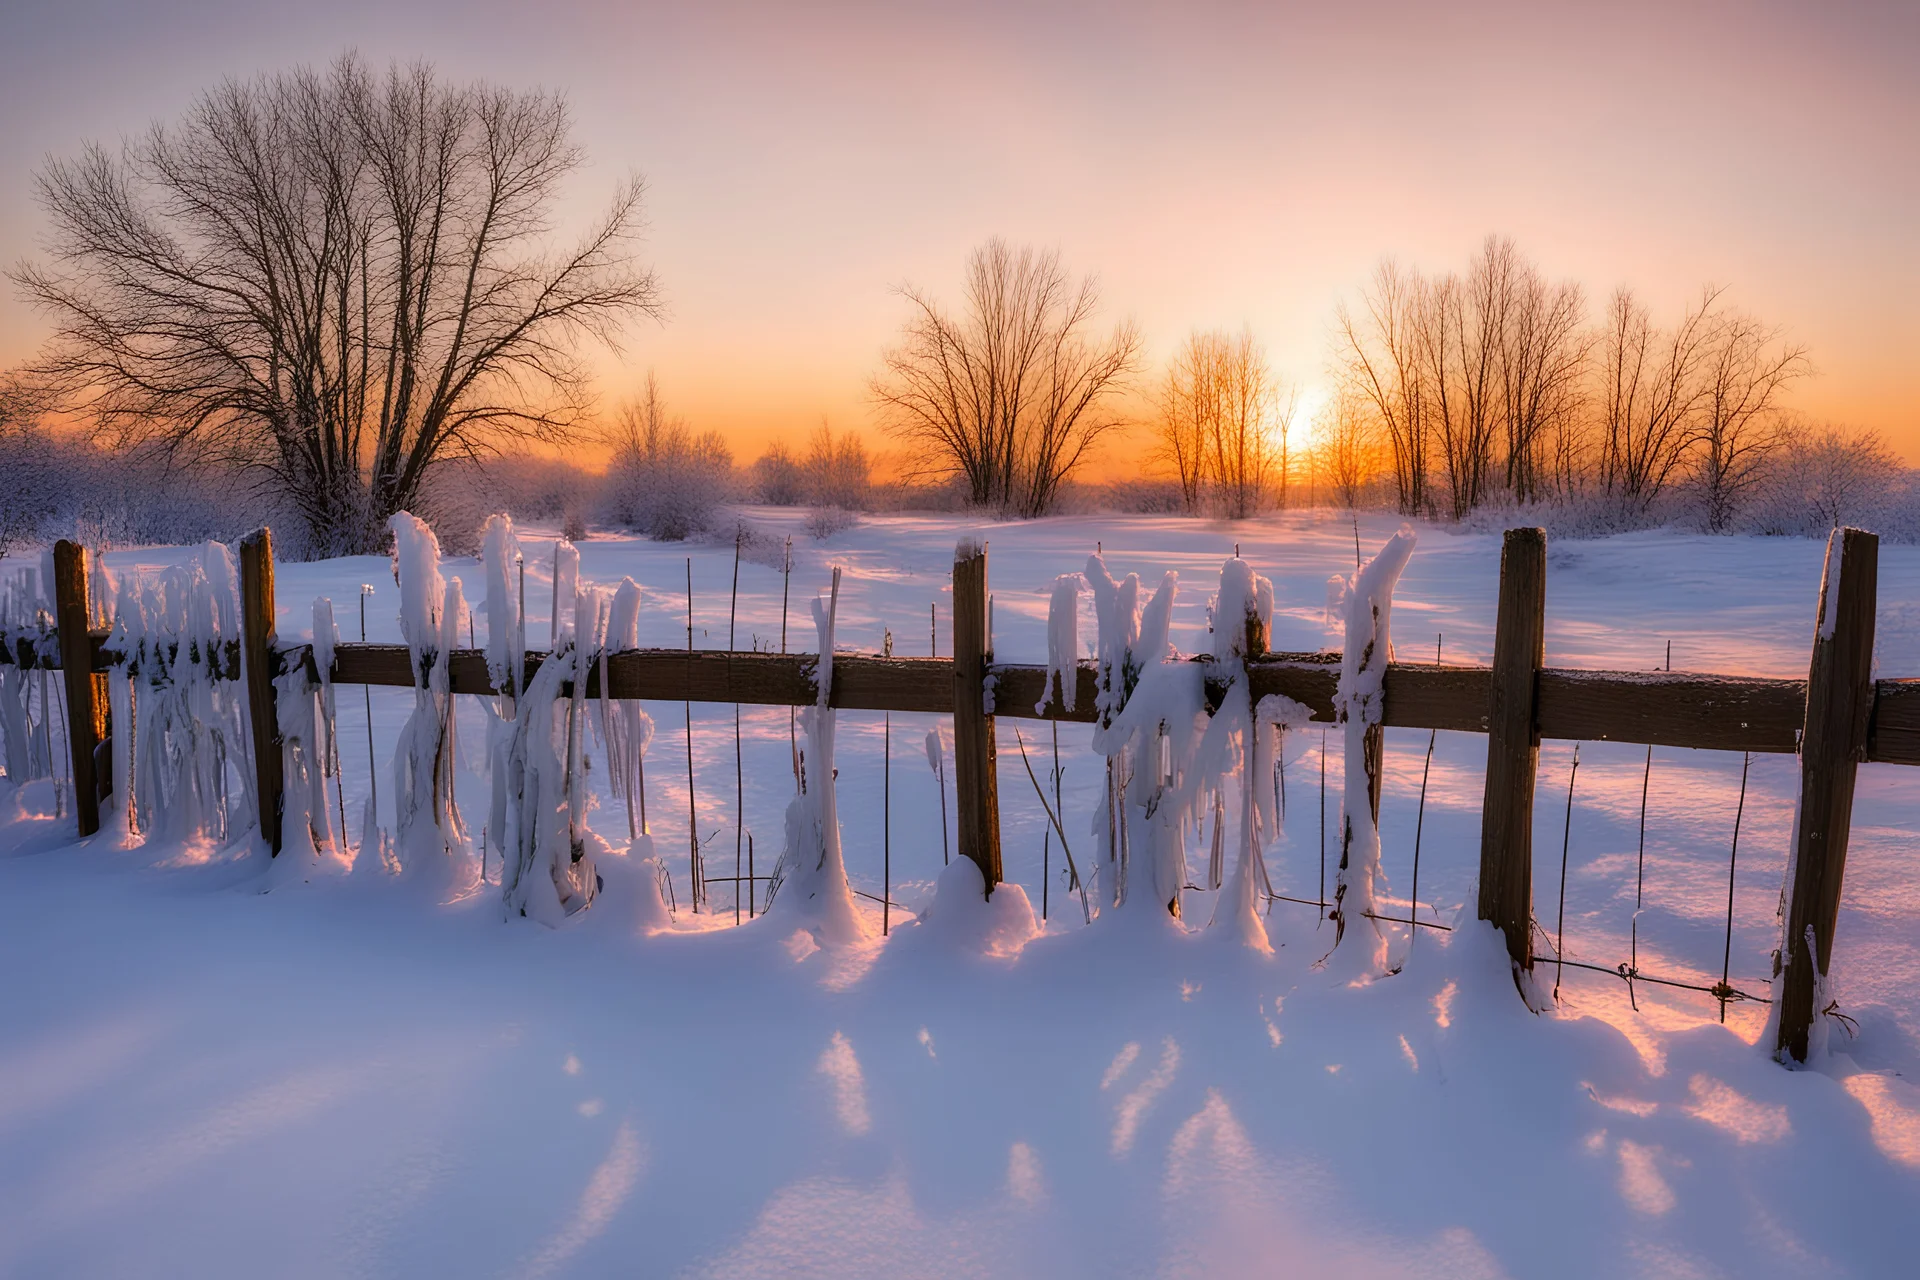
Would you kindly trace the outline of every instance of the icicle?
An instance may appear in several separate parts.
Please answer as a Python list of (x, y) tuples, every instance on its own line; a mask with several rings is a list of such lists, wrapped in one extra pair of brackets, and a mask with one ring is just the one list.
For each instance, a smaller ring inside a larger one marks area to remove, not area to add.
[[(644, 754), (654, 731), (653, 721), (637, 699), (612, 700), (605, 681), (606, 665), (602, 662), (601, 733), (606, 746), (612, 794), (626, 805), (630, 854), (643, 858), (652, 856), (651, 837), (645, 817)], [(637, 649), (641, 590), (631, 577), (626, 577), (615, 591), (608, 615), (605, 649), (616, 652)]]
[(352, 859), (346, 845), (347, 835), (337, 731), (337, 712), (336, 693), (331, 674), (339, 637), (330, 597), (315, 597), (312, 608), (312, 658), (318, 677), (319, 716), (316, 731), (315, 750), (321, 778), (318, 804), (325, 809), (324, 779), (333, 778), (340, 828), (337, 837), (342, 854)]
[[(44, 695), (38, 700), (39, 716), (34, 715), (36, 685), (45, 690), (46, 671), (8, 664), (0, 666), (0, 743), (5, 749), (0, 759), (10, 783), (17, 786), (52, 774), (53, 760), (49, 703)], [(26, 567), (0, 582), (0, 641), (14, 660), (24, 655), (38, 662), (57, 655), (57, 638), (52, 625), (52, 603), (41, 595), (41, 573), (39, 567)]]
[(485, 650), (490, 682), (496, 690), (510, 691), (517, 688), (524, 668), (524, 636), (512, 571), (521, 554), (510, 516), (496, 513), (487, 520), (483, 542), (483, 556), (486, 593), (485, 608), (488, 636)]
[(281, 738), (283, 778), (282, 848), (268, 871), (275, 883), (309, 881), (316, 873), (346, 874), (352, 863), (340, 851), (326, 797), (322, 717), (319, 713), (320, 686), (309, 680), (303, 667), (297, 667), (275, 679), (276, 715)]
[[(1094, 749), (1108, 758), (1115, 778), (1117, 818), (1107, 846), (1116, 904), (1179, 916), (1186, 877), (1185, 834), (1189, 816), (1187, 804), (1175, 802), (1207, 720), (1202, 669), (1196, 664), (1175, 661), (1167, 638), (1179, 579), (1170, 571), (1139, 618), (1137, 634), (1130, 636), (1137, 577), (1115, 585), (1096, 556), (1088, 566), (1101, 618), (1101, 662), (1109, 695), (1113, 689), (1111, 674), (1118, 667), (1125, 700), (1094, 733)], [(1118, 834), (1118, 858), (1113, 857), (1112, 836)]]
[(1057, 679), (1060, 699), (1067, 711), (1075, 709), (1077, 690), (1078, 630), (1079, 595), (1088, 583), (1084, 574), (1060, 574), (1053, 585), (1049, 608), (1048, 629), (1048, 669), (1042, 697), (1035, 707), (1036, 714), (1043, 714), (1049, 698), (1053, 697)]
[(415, 679), (414, 706), (397, 739), (393, 768), (396, 787), (394, 848), (402, 878), (423, 884), (441, 900), (470, 890), (479, 873), (452, 799), (451, 739), (452, 723), (448, 667), (451, 650), (456, 647), (464, 604), (459, 579), (447, 583), (440, 573), (438, 540), (426, 523), (403, 511), (391, 517), (399, 576), (402, 633), (409, 647)]
[(561, 538), (555, 544), (551, 628), (554, 650), (558, 650), (574, 629), (575, 601), (579, 588), (579, 553), (577, 547), (567, 539)]
[[(557, 578), (567, 589), (556, 591), (556, 603), (565, 602), (566, 612), (555, 619), (556, 645), (520, 699), (513, 734), (495, 760), (495, 810), (502, 833), (503, 863), (502, 893), (507, 912), (554, 926), (592, 903), (601, 885), (594, 855), (605, 846), (586, 826), (586, 785), (582, 763), (585, 689), (595, 656), (601, 613), (598, 593), (578, 591), (576, 575), (567, 572), (568, 558), (556, 555)], [(570, 682), (573, 692), (563, 701), (560, 691)], [(570, 563), (577, 572), (577, 552)]]
[[(110, 611), (102, 595), (89, 606), (97, 617), (112, 617), (108, 649), (124, 658), (108, 679), (113, 723), (114, 810), (132, 831), (174, 842), (209, 838), (221, 841), (253, 824), (254, 806), (250, 771), (228, 767), (246, 758), (247, 718), (239, 682), (228, 679), (227, 646), (238, 638), (240, 623), (237, 576), (229, 549), (210, 542), (194, 557), (153, 574), (123, 574)], [(229, 779), (242, 778), (239, 794), (229, 794)]]
[(1344, 806), (1340, 860), (1335, 892), (1336, 952), (1351, 931), (1356, 941), (1348, 946), (1349, 967), (1359, 975), (1380, 975), (1387, 970), (1387, 941), (1374, 915), (1384, 882), (1380, 867), (1380, 840), (1373, 816), (1367, 761), (1367, 731), (1382, 722), (1384, 679), (1391, 651), (1390, 620), (1393, 591), (1410, 558), (1416, 540), (1412, 528), (1404, 525), (1368, 563), (1356, 569), (1345, 593), (1345, 633), (1340, 679), (1335, 701), (1336, 720), (1343, 728), (1345, 757)]

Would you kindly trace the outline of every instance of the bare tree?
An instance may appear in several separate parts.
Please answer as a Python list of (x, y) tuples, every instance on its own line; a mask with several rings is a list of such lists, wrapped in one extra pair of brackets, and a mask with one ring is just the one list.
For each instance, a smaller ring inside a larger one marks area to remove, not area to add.
[(562, 98), (480, 84), (448, 86), (426, 64), (375, 73), (351, 55), (323, 73), (305, 69), (217, 87), (199, 97), (175, 127), (157, 126), (116, 153), (96, 145), (44, 169), (37, 186), (54, 225), (49, 263), (19, 265), (13, 276), (56, 324), (38, 374), (76, 399), (110, 440), (156, 440), (258, 469), (305, 518), (314, 553), (373, 550), (389, 513), (414, 504), (430, 471), (445, 458), (482, 455), (506, 442), (552, 441), (572, 435), (586, 408), (587, 370), (575, 353), (583, 338), (614, 344), (628, 319), (661, 313), (655, 277), (633, 261), (643, 186), (630, 178), (585, 237), (556, 253), (550, 231), (559, 185), (583, 164)]
[(1344, 385), (1354, 393), (1356, 401), (1370, 406), (1386, 438), (1392, 458), (1399, 510), (1408, 516), (1428, 513), (1431, 431), (1427, 416), (1429, 396), (1418, 338), (1426, 292), (1424, 280), (1387, 259), (1376, 271), (1372, 287), (1361, 292), (1364, 315), (1357, 319), (1342, 302), (1335, 313), (1336, 343)]
[(1269, 497), (1277, 472), (1285, 483), (1285, 417), (1293, 412), (1290, 398), (1283, 414), (1277, 411), (1281, 389), (1249, 327), (1234, 335), (1221, 330), (1191, 333), (1170, 365), (1157, 407), (1158, 455), (1175, 467), (1186, 510), (1191, 514), (1209, 506), (1228, 518), (1243, 519), (1255, 513)]
[(916, 450), (924, 467), (963, 478), (972, 502), (1028, 517), (1043, 514), (1101, 437), (1121, 425), (1117, 397), (1139, 365), (1140, 337), (1131, 322), (1120, 322), (1104, 340), (1089, 337), (1099, 293), (1092, 276), (1075, 283), (1061, 266), (1058, 251), (1017, 250), (994, 237), (969, 256), (962, 312), (950, 315), (929, 294), (909, 286), (901, 291), (913, 308), (900, 345), (887, 350), (871, 390), (888, 430)]
[(1572, 483), (1576, 469), (1585, 381), (1594, 338), (1585, 331), (1584, 293), (1576, 283), (1549, 284), (1530, 264), (1518, 271), (1507, 310), (1500, 369), (1502, 414), (1505, 426), (1506, 486), (1516, 501), (1529, 502)]
[(1781, 439), (1778, 412), (1780, 394), (1791, 381), (1812, 371), (1803, 346), (1783, 341), (1779, 329), (1767, 327), (1747, 314), (1736, 313), (1716, 315), (1702, 363), (1698, 413), (1691, 441), (1697, 457), (1697, 476), (1709, 531), (1727, 532), (1740, 504), (1761, 478), (1764, 464)]
[(807, 501), (816, 506), (852, 511), (866, 510), (870, 505), (872, 463), (862, 437), (855, 431), (834, 432), (824, 417), (813, 436), (802, 467), (803, 483)]
[(1276, 454), (1271, 433), (1276, 396), (1276, 386), (1263, 349), (1255, 341), (1249, 328), (1234, 337), (1219, 334), (1219, 411), (1210, 451), (1221, 512), (1230, 519), (1245, 519), (1258, 511), (1270, 482)]
[(1632, 513), (1644, 515), (1680, 472), (1693, 438), (1695, 416), (1703, 396), (1700, 373), (1708, 358), (1713, 331), (1712, 315), (1721, 290), (1709, 287), (1671, 333), (1656, 332), (1644, 307), (1624, 287), (1613, 294), (1601, 335), (1601, 479), (1606, 491)]
[(805, 480), (802, 465), (784, 441), (776, 439), (751, 467), (753, 495), (757, 501), (771, 505), (792, 506), (799, 504), (806, 498)]
[(1183, 505), (1189, 515), (1200, 511), (1208, 473), (1208, 442), (1219, 419), (1218, 389), (1220, 352), (1216, 334), (1192, 333), (1171, 363), (1157, 400), (1158, 456), (1173, 467), (1180, 486)]
[(1378, 449), (1372, 430), (1373, 420), (1356, 391), (1342, 386), (1320, 411), (1317, 427), (1318, 442), (1315, 459), (1320, 476), (1342, 506), (1351, 509), (1358, 505), (1362, 491), (1374, 474)]

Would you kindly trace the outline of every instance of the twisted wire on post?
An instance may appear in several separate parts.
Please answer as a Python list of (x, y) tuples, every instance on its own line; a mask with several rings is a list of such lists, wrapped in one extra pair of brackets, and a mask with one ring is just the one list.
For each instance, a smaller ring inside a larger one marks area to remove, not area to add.
[(1561, 980), (1561, 967), (1564, 955), (1564, 915), (1570, 841), (1570, 830), (1575, 781), (1577, 776), (1580, 743), (1575, 743), (1569, 777), (1558, 900), (1555, 947), (1556, 957), (1556, 977), (1553, 995), (1557, 1002)]
[(1735, 873), (1737, 865), (1737, 851), (1752, 753), (1747, 751), (1743, 756), (1743, 769), (1730, 852), (1727, 905), (1723, 955), (1723, 971), (1719, 985), (1715, 992), (1719, 1000), (1720, 1023), (1725, 1024), (1726, 1007), (1729, 997), (1735, 994), (1729, 983), (1731, 940), (1733, 920)]

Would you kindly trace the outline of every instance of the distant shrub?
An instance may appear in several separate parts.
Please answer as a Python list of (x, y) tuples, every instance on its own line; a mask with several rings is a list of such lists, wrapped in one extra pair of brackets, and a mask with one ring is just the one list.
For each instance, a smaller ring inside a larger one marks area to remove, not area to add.
[(858, 514), (836, 505), (811, 508), (805, 523), (806, 531), (816, 540), (823, 541), (837, 534), (857, 526), (860, 522)]
[(709, 531), (720, 522), (722, 505), (731, 497), (734, 477), (731, 453), (718, 431), (694, 432), (680, 417), (669, 418), (650, 375), (644, 397), (624, 407), (613, 433), (614, 452), (606, 482), (605, 507), (613, 522), (663, 541), (680, 541)]
[(1901, 500), (1910, 488), (1906, 471), (1876, 432), (1848, 432), (1831, 425), (1795, 431), (1772, 458), (1743, 524), (1752, 532), (1820, 537), (1836, 526), (1852, 524), (1878, 528), (1885, 523), (1904, 524)]
[(756, 502), (775, 506), (795, 506), (805, 500), (804, 478), (801, 465), (783, 442), (776, 442), (752, 466), (750, 474), (751, 492)]

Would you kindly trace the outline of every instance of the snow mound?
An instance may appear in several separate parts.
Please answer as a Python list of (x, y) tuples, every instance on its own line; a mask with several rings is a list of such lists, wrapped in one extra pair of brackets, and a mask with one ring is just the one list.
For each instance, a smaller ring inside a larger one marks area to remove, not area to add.
[(1042, 932), (1025, 890), (1017, 884), (1001, 883), (987, 899), (983, 874), (970, 857), (955, 858), (937, 877), (933, 897), (915, 920), (899, 928), (891, 945), (913, 948), (924, 943), (947, 951), (1010, 960)]

